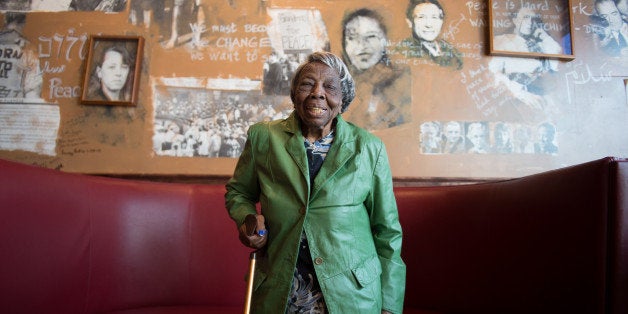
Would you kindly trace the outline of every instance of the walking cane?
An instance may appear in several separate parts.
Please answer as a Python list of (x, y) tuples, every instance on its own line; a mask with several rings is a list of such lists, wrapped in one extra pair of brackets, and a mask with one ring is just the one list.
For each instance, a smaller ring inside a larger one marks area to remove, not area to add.
[(254, 251), (250, 253), (250, 259), (249, 272), (247, 284), (246, 300), (245, 303), (244, 314), (249, 314), (250, 312), (251, 301), (252, 297), (253, 283), (255, 270), (256, 258), (256, 251)]

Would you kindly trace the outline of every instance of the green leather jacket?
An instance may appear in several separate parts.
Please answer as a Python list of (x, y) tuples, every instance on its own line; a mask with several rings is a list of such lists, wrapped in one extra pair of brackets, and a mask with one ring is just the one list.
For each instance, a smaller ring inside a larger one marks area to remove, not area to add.
[(233, 176), (227, 185), (226, 204), (229, 214), (238, 227), (242, 224), (246, 215), (256, 213), (256, 203), (260, 202), (268, 233), (267, 245), (258, 256), (251, 313), (284, 313), (291, 286), (302, 231), (306, 232), (317, 274), (329, 313), (380, 313), (382, 308), (396, 314), (402, 312), (405, 289), (406, 268), (400, 256), (402, 237), (387, 154), (381, 140), (364, 130), (344, 121), (340, 115), (336, 119), (335, 140), (311, 188), (304, 140), (294, 111), (287, 120), (259, 123), (249, 128), (248, 139)]

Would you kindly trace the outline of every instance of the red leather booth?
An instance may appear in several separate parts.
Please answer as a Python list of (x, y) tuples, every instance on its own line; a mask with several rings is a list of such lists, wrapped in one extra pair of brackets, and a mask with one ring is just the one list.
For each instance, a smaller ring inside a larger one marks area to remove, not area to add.
[(606, 158), (583, 164), (521, 178), (497, 182), (450, 187), (398, 188), (396, 192), (404, 235), (403, 257), (408, 267), (408, 286), (405, 299), (406, 313), (547, 313), (559, 314), (628, 313), (628, 160)]
[[(72, 174), (0, 159), (0, 313), (22, 314), (41, 313), (164, 313), (242, 313), (249, 251), (238, 242), (235, 226), (224, 209), (224, 186), (150, 182)], [(459, 186), (420, 187), (400, 187), (395, 189), (404, 235), (403, 256), (408, 268), (405, 313), (628, 313), (628, 161), (614, 158), (605, 158), (583, 164), (511, 180)]]

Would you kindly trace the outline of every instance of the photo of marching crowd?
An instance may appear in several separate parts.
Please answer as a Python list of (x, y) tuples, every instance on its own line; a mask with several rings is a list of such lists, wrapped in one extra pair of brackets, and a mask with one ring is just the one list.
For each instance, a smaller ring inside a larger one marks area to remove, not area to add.
[(246, 133), (249, 127), (256, 122), (282, 119), (288, 116), (292, 110), (287, 97), (276, 97), (261, 96), (259, 91), (233, 91), (178, 87), (165, 87), (161, 86), (155, 88), (155, 111), (153, 143), (153, 151), (159, 156), (194, 157), (221, 157), (236, 158), (240, 156), (246, 140)]

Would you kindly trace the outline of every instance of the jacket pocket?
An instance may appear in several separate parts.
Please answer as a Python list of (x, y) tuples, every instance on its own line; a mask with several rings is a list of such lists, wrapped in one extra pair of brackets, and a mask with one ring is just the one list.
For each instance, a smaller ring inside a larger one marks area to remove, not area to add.
[(361, 288), (365, 287), (372, 283), (374, 280), (379, 279), (382, 272), (381, 265), (378, 256), (372, 256), (356, 267), (357, 268), (352, 269), (352, 273)]

